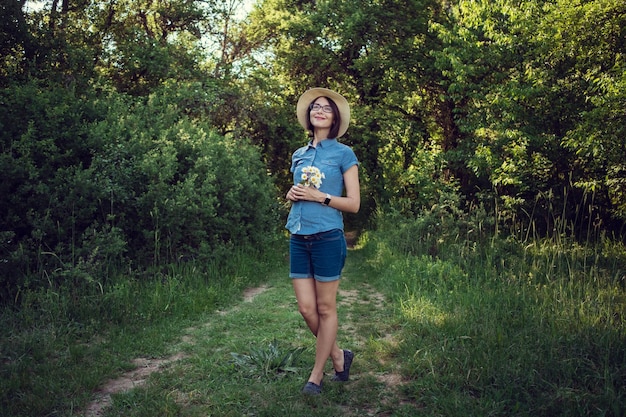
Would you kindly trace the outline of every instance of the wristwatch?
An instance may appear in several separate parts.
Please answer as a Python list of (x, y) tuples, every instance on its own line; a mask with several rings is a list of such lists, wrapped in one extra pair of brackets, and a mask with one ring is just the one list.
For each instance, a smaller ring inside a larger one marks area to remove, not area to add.
[(321, 204), (328, 206), (331, 200), (331, 195), (327, 193), (326, 196), (326, 197), (323, 203)]

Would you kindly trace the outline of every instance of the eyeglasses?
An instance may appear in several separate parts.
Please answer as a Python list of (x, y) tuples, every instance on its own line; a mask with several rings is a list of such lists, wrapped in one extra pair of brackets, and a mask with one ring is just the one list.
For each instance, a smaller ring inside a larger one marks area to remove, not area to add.
[(332, 107), (329, 105), (322, 105), (315, 103), (316, 104), (311, 104), (309, 107), (311, 111), (319, 111), (320, 109), (325, 113), (332, 113), (333, 111)]

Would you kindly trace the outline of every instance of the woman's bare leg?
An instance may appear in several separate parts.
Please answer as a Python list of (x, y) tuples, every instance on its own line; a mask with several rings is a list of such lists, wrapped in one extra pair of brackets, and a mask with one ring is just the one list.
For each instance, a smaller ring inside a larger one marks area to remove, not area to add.
[(295, 292), (300, 312), (312, 333), (317, 337), (316, 346), (316, 358), (314, 367), (309, 380), (319, 385), (323, 377), (323, 372), (326, 361), (330, 355), (335, 370), (342, 371), (344, 359), (343, 352), (336, 343), (338, 324), (336, 305), (336, 296), (339, 284), (339, 280), (331, 282), (316, 282), (313, 278), (307, 279), (292, 279)]

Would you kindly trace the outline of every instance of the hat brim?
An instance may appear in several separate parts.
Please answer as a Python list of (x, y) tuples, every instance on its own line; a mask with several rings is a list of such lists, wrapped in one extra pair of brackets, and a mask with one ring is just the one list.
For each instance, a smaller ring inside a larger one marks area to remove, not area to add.
[(350, 108), (346, 99), (341, 95), (329, 89), (323, 88), (312, 88), (303, 93), (300, 97), (297, 104), (297, 117), (299, 122), (304, 128), (306, 130), (308, 129), (309, 113), (309, 104), (319, 97), (325, 97), (331, 99), (336, 104), (340, 114), (341, 122), (338, 132), (338, 137), (344, 136), (348, 128), (350, 120)]

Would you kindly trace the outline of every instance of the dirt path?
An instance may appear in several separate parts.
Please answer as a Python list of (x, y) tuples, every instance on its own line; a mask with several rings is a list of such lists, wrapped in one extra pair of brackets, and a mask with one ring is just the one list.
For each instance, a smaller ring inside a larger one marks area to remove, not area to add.
[[(166, 358), (136, 358), (131, 363), (136, 367), (115, 378), (108, 381), (97, 390), (92, 401), (86, 407), (84, 413), (84, 417), (99, 417), (103, 415), (106, 408), (112, 404), (112, 395), (128, 391), (135, 388), (143, 386), (146, 382), (150, 375), (161, 370), (164, 367), (172, 363), (187, 357), (184, 353), (179, 352)], [(243, 292), (243, 302), (249, 303), (253, 301), (255, 297), (264, 292), (269, 288), (265, 285), (248, 289)], [(183, 338), (182, 342), (189, 343), (191, 340)], [(220, 314), (228, 314), (228, 311), (217, 313)]]
[[(338, 307), (346, 317), (341, 322), (340, 332), (358, 348), (366, 345), (368, 341), (364, 335), (363, 326), (369, 326), (360, 319), (365, 311), (381, 311), (385, 309), (387, 301), (383, 295), (370, 285), (353, 283), (349, 277), (345, 277), (338, 295)], [(176, 362), (189, 356), (180, 351), (168, 357), (159, 359), (139, 358), (132, 361), (135, 368), (121, 375), (117, 378), (107, 381), (95, 394), (93, 399), (84, 410), (83, 417), (100, 417), (112, 403), (112, 395), (143, 386), (152, 374), (160, 371)], [(390, 393), (386, 397), (398, 400), (398, 390), (405, 383), (397, 368), (390, 364), (384, 364), (385, 372), (378, 372), (368, 369), (362, 369), (361, 378), (372, 377), (385, 386), (383, 391)], [(251, 288), (243, 293), (242, 303), (233, 306), (228, 310), (216, 312), (218, 317), (223, 317), (238, 311), (247, 303), (253, 303), (258, 296), (268, 291), (277, 291), (267, 285)], [(397, 344), (390, 330), (385, 332), (383, 327), (380, 342), (390, 346)], [(179, 344), (194, 345), (193, 337), (184, 336)], [(204, 323), (197, 327), (209, 326), (214, 323)], [(197, 329), (189, 329), (189, 334)], [(173, 346), (174, 351), (179, 347)]]
[(155, 372), (158, 372), (162, 367), (185, 357), (183, 353), (178, 353), (167, 358), (162, 359), (146, 358), (138, 358), (131, 361), (135, 368), (123, 374), (117, 378), (107, 381), (96, 393), (94, 398), (87, 406), (84, 413), (84, 417), (98, 417), (103, 415), (106, 408), (112, 404), (112, 395), (118, 393), (125, 392), (145, 384), (148, 377)]

